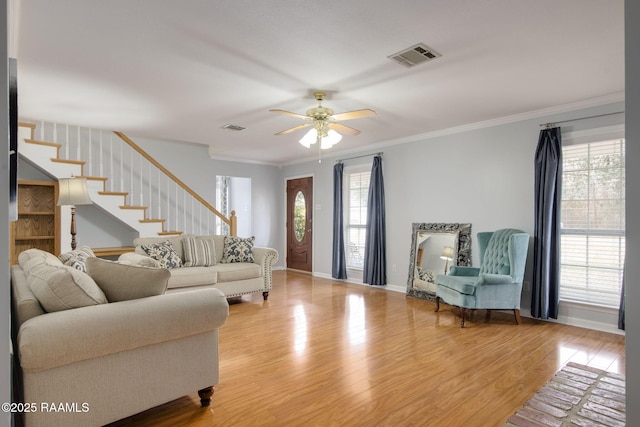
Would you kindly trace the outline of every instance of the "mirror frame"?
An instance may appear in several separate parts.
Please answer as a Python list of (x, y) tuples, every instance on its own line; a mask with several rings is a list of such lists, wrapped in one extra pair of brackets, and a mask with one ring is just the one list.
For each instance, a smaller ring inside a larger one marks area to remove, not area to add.
[(457, 234), (455, 239), (457, 248), (456, 251), (456, 261), (451, 265), (464, 266), (471, 266), (471, 223), (412, 223), (412, 233), (409, 270), (406, 295), (429, 300), (435, 300), (435, 294), (427, 291), (414, 288), (413, 286), (415, 266), (417, 254), (417, 232), (422, 231), (430, 233), (440, 233)]

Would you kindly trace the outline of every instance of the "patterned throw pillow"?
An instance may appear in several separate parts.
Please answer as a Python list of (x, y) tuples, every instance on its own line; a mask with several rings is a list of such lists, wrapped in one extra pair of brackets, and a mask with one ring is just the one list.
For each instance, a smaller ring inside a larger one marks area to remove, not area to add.
[(204, 266), (212, 266), (216, 264), (215, 244), (213, 239), (191, 238), (183, 238), (183, 249), (185, 260), (184, 267)]
[(161, 268), (166, 268), (170, 269), (175, 268), (179, 268), (183, 266), (182, 260), (169, 241), (168, 240), (163, 242), (146, 244), (141, 245), (141, 247), (147, 255), (156, 260), (160, 263)]
[(225, 263), (244, 262), (253, 263), (254, 259), (252, 250), (255, 237), (245, 238), (225, 236), (222, 262)]
[(86, 272), (86, 260), (91, 257), (95, 257), (95, 255), (90, 247), (86, 246), (82, 246), (74, 250), (63, 254), (58, 257), (63, 264), (71, 267), (82, 272)]
[(419, 266), (417, 266), (418, 278), (423, 281), (433, 283), (435, 283), (434, 276), (433, 272), (429, 270), (426, 270)]

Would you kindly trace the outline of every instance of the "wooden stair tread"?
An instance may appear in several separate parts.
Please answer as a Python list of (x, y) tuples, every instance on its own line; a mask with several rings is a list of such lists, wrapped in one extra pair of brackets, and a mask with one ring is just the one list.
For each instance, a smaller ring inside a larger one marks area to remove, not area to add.
[(118, 206), (122, 209), (140, 209), (145, 210), (149, 207), (143, 206), (138, 206), (124, 205), (120, 205), (122, 206)]
[(98, 193), (99, 195), (116, 196), (126, 196), (130, 193), (126, 192), (121, 192), (103, 191), (99, 191)]
[(37, 140), (31, 139), (25, 139), (25, 142), (38, 145), (47, 146), (53, 147), (58, 149), (62, 147), (62, 144), (58, 143)]
[(143, 219), (138, 221), (141, 223), (163, 223), (167, 220), (163, 219)]
[(70, 164), (83, 165), (81, 166), (85, 165), (86, 162), (84, 161), (75, 160), (63, 159), (55, 158), (51, 158), (52, 163), (53, 162)]
[(135, 251), (135, 247), (129, 246), (124, 246), (122, 247), (112, 247), (92, 248), (94, 254), (98, 257), (112, 256), (116, 256), (120, 255), (124, 253), (133, 252)]
[(170, 235), (180, 235), (184, 233), (181, 231), (162, 231), (164, 232), (160, 232), (157, 234), (161, 236)]
[(23, 127), (27, 127), (33, 129), (37, 128), (35, 124), (23, 122), (19, 122), (18, 125), (18, 126)]
[(76, 177), (80, 178), (84, 178), (88, 180), (100, 180), (105, 181), (109, 179), (106, 177), (88, 176), (81, 175)]

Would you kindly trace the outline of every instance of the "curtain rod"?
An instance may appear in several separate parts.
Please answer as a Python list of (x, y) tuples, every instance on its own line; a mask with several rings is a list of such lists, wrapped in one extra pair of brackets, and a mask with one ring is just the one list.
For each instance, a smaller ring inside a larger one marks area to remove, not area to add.
[(377, 152), (379, 153), (375, 153), (357, 156), (352, 157), (343, 159), (336, 160), (336, 163), (343, 162), (343, 161), (355, 159), (365, 157), (378, 155), (382, 156), (383, 154), (383, 152)]
[(548, 128), (550, 128), (558, 124), (576, 121), (589, 119), (602, 117), (619, 114), (623, 114), (625, 110), (621, 111), (596, 115), (573, 119), (570, 119), (561, 121), (544, 123), (545, 124), (539, 124), (539, 126), (544, 126)]

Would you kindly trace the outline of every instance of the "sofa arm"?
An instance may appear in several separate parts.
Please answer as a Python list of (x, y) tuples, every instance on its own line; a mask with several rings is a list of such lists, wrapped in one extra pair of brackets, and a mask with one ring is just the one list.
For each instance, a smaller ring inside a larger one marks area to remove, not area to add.
[(272, 267), (278, 260), (278, 253), (274, 248), (258, 247), (253, 247), (254, 263), (261, 265), (261, 271), (264, 282), (263, 292), (269, 292), (272, 288)]
[(44, 314), (28, 320), (20, 328), (18, 336), (19, 357), (23, 369), (29, 371), (39, 371), (159, 343), (216, 330), (224, 324), (228, 316), (228, 303), (223, 293), (217, 289), (210, 288), (85, 307)]
[(119, 255), (118, 262), (129, 264), (136, 266), (140, 266), (157, 268), (161, 267), (160, 263), (156, 260), (148, 256), (139, 254), (134, 252), (130, 252)]

